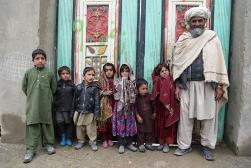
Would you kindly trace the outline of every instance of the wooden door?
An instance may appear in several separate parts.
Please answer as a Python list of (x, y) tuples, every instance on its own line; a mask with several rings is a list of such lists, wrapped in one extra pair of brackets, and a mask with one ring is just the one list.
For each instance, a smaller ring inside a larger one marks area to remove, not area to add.
[(96, 74), (96, 79), (98, 79), (103, 65), (108, 62), (115, 63), (116, 65), (116, 50), (117, 40), (116, 17), (117, 13), (116, 10), (117, 0), (77, 0), (75, 6), (75, 21), (76, 25), (75, 36), (74, 60), (75, 60), (74, 66), (75, 72), (74, 78), (76, 83), (81, 82), (83, 69), (87, 66), (91, 66), (95, 68)]

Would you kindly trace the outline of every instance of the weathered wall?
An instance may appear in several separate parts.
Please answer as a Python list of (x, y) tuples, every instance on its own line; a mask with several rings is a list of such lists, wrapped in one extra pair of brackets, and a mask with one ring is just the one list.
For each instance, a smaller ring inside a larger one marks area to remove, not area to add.
[[(31, 53), (33, 49), (40, 47), (46, 50), (48, 57), (48, 65), (53, 71), (55, 56), (55, 43), (57, 0), (24, 0), (14, 4), (13, 1), (1, 0), (0, 3), (0, 89), (0, 124), (2, 127), (2, 142), (14, 143), (23, 141), (24, 126), (25, 118), (25, 97), (21, 90), (21, 80), (26, 69), (32, 66), (31, 57)], [(230, 59), (230, 86), (228, 110), (226, 124), (225, 140), (234, 150), (238, 155), (251, 155), (251, 103), (251, 66), (251, 58), (249, 54), (251, 51), (251, 1), (245, 0), (240, 1), (234, 0), (233, 5), (232, 48), (232, 55)]]
[(236, 0), (233, 3), (233, 10), (232, 43), (232, 55), (230, 59), (230, 83), (228, 111), (227, 116), (225, 138), (226, 141), (236, 154), (241, 155), (251, 155), (251, 104), (251, 56), (250, 58), (251, 49), (251, 1), (245, 0), (240, 1)]
[(47, 52), (48, 58), (47, 65), (53, 70), (54, 66), (55, 52), (55, 46), (56, 8), (56, 0), (24, 0), (14, 4), (13, 1), (5, 0), (1, 0), (0, 5), (0, 71), (0, 124), (2, 127), (2, 136), (1, 141), (4, 142), (15, 143), (23, 141), (24, 126), (25, 118), (25, 97), (21, 90), (21, 81), (25, 70), (32, 66), (31, 55), (32, 50), (41, 47)]

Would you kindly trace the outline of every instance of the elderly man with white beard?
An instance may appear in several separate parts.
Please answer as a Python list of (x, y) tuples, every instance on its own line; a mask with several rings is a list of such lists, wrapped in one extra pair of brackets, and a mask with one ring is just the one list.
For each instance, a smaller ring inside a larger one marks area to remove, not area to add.
[(201, 121), (201, 128), (200, 132), (201, 138), (201, 150), (205, 159), (210, 161), (214, 160), (213, 152), (212, 151), (215, 147), (217, 138), (218, 120), (218, 113), (220, 108), (227, 100), (227, 87), (229, 86), (229, 82), (222, 49), (221, 44), (215, 32), (211, 30), (207, 30), (205, 27), (206, 23), (209, 18), (209, 12), (207, 8), (199, 7), (194, 7), (185, 12), (185, 20), (187, 27), (187, 31), (180, 36), (174, 47), (172, 69), (173, 77), (176, 82), (176, 90), (175, 95), (180, 101), (180, 119), (178, 127), (178, 132), (177, 139), (178, 147), (174, 154), (178, 156), (182, 156), (192, 151), (191, 144), (194, 119)]

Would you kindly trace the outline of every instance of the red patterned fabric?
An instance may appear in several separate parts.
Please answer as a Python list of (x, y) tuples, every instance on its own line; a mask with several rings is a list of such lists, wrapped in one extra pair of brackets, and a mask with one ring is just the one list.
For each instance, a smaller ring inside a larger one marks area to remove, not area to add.
[(175, 137), (176, 139), (177, 127), (177, 123), (179, 119), (179, 108), (177, 100), (175, 98), (175, 86), (171, 76), (169, 75), (165, 78), (161, 78), (155, 74), (153, 72), (152, 76), (153, 82), (153, 87), (151, 99), (152, 100), (154, 101), (154, 112), (156, 113), (155, 124), (155, 129), (156, 135), (159, 141), (159, 143), (163, 144), (165, 143), (170, 144), (174, 143)]
[(102, 124), (102, 126), (98, 128), (98, 131), (101, 137), (104, 141), (111, 140), (112, 138), (112, 125), (111, 118), (108, 118), (106, 122)]
[(87, 8), (87, 19), (86, 38), (86, 42), (107, 42), (108, 38), (108, 24), (109, 10), (109, 6), (107, 5), (88, 5)]
[[(99, 122), (99, 126), (98, 131), (100, 135), (103, 139), (104, 141), (111, 140), (112, 138), (112, 126), (111, 117), (110, 117), (105, 120), (105, 121), (103, 120)], [(99, 84), (101, 91), (101, 100), (104, 99), (104, 95), (102, 95), (103, 92), (110, 90), (110, 91), (114, 91), (113, 80), (114, 79), (107, 79), (103, 73), (99, 81)], [(113, 110), (114, 106), (114, 100), (113, 95), (109, 95), (111, 96), (106, 96), (108, 99), (108, 103), (110, 104), (104, 104), (101, 106), (105, 106), (109, 105)], [(104, 109), (108, 109), (103, 107), (103, 111), (100, 112), (103, 113), (105, 112)], [(103, 102), (102, 100), (101, 103)], [(112, 111), (111, 112), (112, 114)], [(102, 117), (102, 114), (101, 115)]]

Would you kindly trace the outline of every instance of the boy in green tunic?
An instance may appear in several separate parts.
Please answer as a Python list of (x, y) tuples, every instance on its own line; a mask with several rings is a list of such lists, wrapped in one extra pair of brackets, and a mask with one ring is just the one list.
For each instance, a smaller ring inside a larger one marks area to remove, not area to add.
[(35, 49), (32, 54), (32, 60), (34, 64), (34, 67), (26, 71), (23, 79), (22, 86), (23, 91), (27, 97), (26, 108), (26, 121), (25, 138), (26, 152), (23, 163), (27, 163), (31, 162), (35, 154), (38, 143), (40, 136), (42, 137), (42, 142), (45, 146), (47, 150), (49, 155), (54, 154), (56, 150), (53, 148), (54, 140), (54, 133), (52, 117), (52, 108), (53, 94), (56, 89), (56, 81), (52, 72), (51, 72), (45, 67), (46, 61), (46, 53), (40, 49)]

